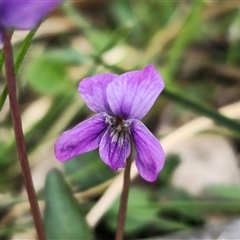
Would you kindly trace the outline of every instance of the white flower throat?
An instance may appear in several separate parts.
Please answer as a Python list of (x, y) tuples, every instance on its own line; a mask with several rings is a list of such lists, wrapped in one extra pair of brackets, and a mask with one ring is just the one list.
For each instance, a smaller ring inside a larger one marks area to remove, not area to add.
[(117, 141), (121, 144), (123, 144), (125, 138), (129, 136), (127, 135), (130, 134), (130, 126), (131, 124), (129, 120), (124, 120), (118, 117), (114, 117), (106, 114), (106, 123), (108, 123), (110, 130), (110, 137), (111, 137), (113, 142)]

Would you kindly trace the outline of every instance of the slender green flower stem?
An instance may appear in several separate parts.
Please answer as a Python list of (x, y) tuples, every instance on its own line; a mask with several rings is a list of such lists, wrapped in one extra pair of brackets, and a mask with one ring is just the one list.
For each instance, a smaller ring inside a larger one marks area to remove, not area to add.
[(221, 124), (228, 127), (232, 130), (236, 132), (238, 135), (240, 128), (240, 122), (237, 121), (229, 118), (223, 115), (215, 110), (192, 99), (185, 97), (182, 93), (165, 88), (163, 92), (162, 91), (162, 96), (166, 96), (165, 97), (183, 105), (203, 115), (208, 117), (217, 123)]
[(23, 133), (20, 113), (19, 109), (19, 105), (17, 97), (17, 91), (15, 77), (13, 58), (13, 53), (9, 35), (6, 29), (2, 29), (3, 31), (3, 50), (4, 54), (6, 75), (8, 91), (9, 91), (10, 108), (15, 135), (17, 148), (20, 162), (22, 170), (23, 177), (27, 192), (35, 225), (38, 237), (39, 240), (46, 240), (45, 236), (43, 224), (39, 207), (32, 179), (31, 172), (28, 160), (26, 148)]
[(0, 96), (0, 111), (1, 111), (4, 104), (6, 100), (8, 93), (7, 85), (6, 84)]
[(122, 240), (124, 235), (124, 228), (126, 215), (128, 198), (130, 181), (130, 176), (132, 157), (132, 148), (133, 144), (132, 143), (132, 138), (131, 141), (131, 152), (129, 156), (126, 160), (126, 164), (124, 172), (123, 182), (123, 186), (120, 203), (118, 217), (118, 221), (117, 230), (115, 238), (115, 240)]
[[(15, 67), (15, 74), (17, 74), (18, 70), (19, 70), (21, 65), (28, 50), (30, 46), (34, 36), (38, 28), (34, 28), (36, 29), (31, 30), (28, 34), (23, 43), (21, 47), (18, 55), (16, 60)], [(8, 93), (7, 85), (6, 84), (3, 90), (1, 95), (0, 96), (0, 111), (1, 111), (4, 104), (6, 100)], [(2, 68), (4, 58), (3, 57), (1, 52), (0, 59), (0, 73)]]

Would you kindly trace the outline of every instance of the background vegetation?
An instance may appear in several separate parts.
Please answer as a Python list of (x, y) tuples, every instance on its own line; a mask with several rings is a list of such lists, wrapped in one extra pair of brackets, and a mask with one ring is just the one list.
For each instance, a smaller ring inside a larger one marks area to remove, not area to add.
[[(240, 212), (239, 165), (240, 137), (240, 53), (240, 14), (238, 1), (125, 1), (68, 1), (40, 26), (29, 49), (29, 42), (34, 34), (30, 33), (25, 40), (26, 33), (15, 32), (13, 36), (15, 59), (18, 72), (18, 85), (25, 136), (35, 184), (44, 216), (44, 222), (49, 239), (112, 239), (115, 232), (118, 207), (118, 200), (112, 205), (106, 202), (106, 210), (98, 224), (90, 224), (92, 220), (89, 213), (119, 173), (111, 170), (101, 161), (97, 151), (81, 155), (65, 163), (58, 163), (53, 154), (53, 146), (56, 139), (62, 132), (92, 115), (77, 92), (79, 81), (85, 77), (104, 72), (120, 73), (141, 68), (150, 63), (155, 65), (164, 78), (166, 87), (147, 116), (143, 121), (162, 143), (167, 155), (166, 166), (155, 183), (150, 184), (137, 177), (132, 181), (126, 227), (126, 239), (150, 238), (189, 229), (232, 216), (239, 216)], [(6, 100), (0, 115), (0, 239), (34, 238), (34, 229), (24, 188), (16, 151), (8, 104)], [(110, 202), (119, 191), (118, 186), (108, 196)], [(5, 84), (4, 70), (0, 76), (2, 90)], [(24, 61), (20, 62), (26, 48), (28, 49)], [(217, 110), (225, 106), (221, 113)]]

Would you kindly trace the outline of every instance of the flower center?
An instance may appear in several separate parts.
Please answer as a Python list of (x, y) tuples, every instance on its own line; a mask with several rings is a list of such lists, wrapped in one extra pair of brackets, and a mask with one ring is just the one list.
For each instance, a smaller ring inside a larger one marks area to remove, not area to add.
[(126, 120), (124, 120), (118, 117), (112, 116), (106, 114), (106, 123), (108, 123), (110, 132), (111, 142), (118, 142), (119, 147), (120, 146), (123, 146), (124, 142), (129, 138), (130, 130), (130, 121)]
[(123, 120), (119, 118), (116, 118), (116, 125), (115, 126), (116, 130), (120, 132), (121, 130), (122, 132), (123, 126)]
[(118, 117), (114, 117), (112, 116), (106, 115), (106, 123), (108, 123), (111, 128), (116, 132), (120, 133), (121, 132), (126, 132), (130, 133), (130, 122), (128, 120), (124, 120)]

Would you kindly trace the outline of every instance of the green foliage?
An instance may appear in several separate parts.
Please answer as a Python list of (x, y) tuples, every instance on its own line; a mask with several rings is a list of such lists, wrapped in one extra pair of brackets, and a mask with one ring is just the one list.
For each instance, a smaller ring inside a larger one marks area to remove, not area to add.
[(47, 238), (48, 239), (93, 239), (93, 235), (85, 220), (82, 212), (79, 205), (73, 195), (62, 174), (59, 170), (53, 169), (48, 174), (46, 179), (45, 188), (45, 197), (46, 205), (44, 215), (44, 222)]
[[(15, 73), (17, 74), (23, 61), (32, 42), (34, 36), (37, 30), (38, 29), (33, 29), (35, 30), (30, 31), (26, 38), (25, 39), (18, 54), (15, 64), (14, 69), (15, 67)], [(6, 100), (8, 93), (7, 87), (5, 83), (5, 86), (1, 94), (0, 99), (0, 112)], [(0, 72), (1, 72), (4, 61), (3, 53), (1, 50), (0, 59)]]
[(171, 180), (171, 177), (175, 169), (179, 166), (180, 162), (180, 159), (178, 155), (170, 155), (166, 157), (166, 161), (163, 169), (159, 175), (158, 178), (158, 180), (160, 184), (169, 185)]
[[(47, 99), (51, 102), (50, 107), (42, 117), (24, 130), (30, 162), (40, 177), (42, 172), (50, 170), (54, 164), (53, 147), (55, 141), (62, 132), (83, 120), (91, 116), (78, 94), (77, 87), (81, 79), (101, 72), (112, 72), (120, 74), (126, 71), (139, 69), (148, 64), (154, 64), (163, 76), (166, 87), (152, 110), (154, 114), (149, 114), (144, 120), (153, 130), (163, 123), (161, 134), (168, 134), (198, 114), (213, 120), (218, 126), (225, 127), (235, 136), (233, 147), (239, 153), (239, 120), (219, 113), (218, 108), (239, 100), (240, 87), (239, 82), (239, 33), (240, 11), (235, 1), (217, 1), (209, 3), (204, 1), (128, 1), (100, 1), (98, 5), (90, 3), (66, 1), (58, 15), (68, 27), (64, 31), (56, 27), (52, 33), (48, 31), (41, 36), (42, 28), (32, 45), (35, 30), (30, 32), (19, 48), (15, 48), (15, 72), (21, 70), (17, 77), (18, 93), (22, 115), (28, 110), (36, 99)], [(226, 217), (240, 214), (240, 194), (238, 186), (222, 185), (209, 186), (197, 197), (191, 195), (186, 190), (174, 187), (171, 182), (174, 172), (182, 162), (177, 155), (168, 155), (163, 169), (156, 182), (150, 185), (138, 179), (132, 183), (129, 199), (126, 228), (126, 239), (151, 238), (156, 235), (197, 227), (208, 221), (207, 216), (221, 215)], [(102, 162), (97, 150), (76, 157), (62, 164), (64, 171), (52, 170), (47, 175), (45, 186), (41, 189), (45, 194), (45, 204), (44, 221), (48, 239), (110, 239), (116, 228), (119, 203), (119, 199), (110, 207), (94, 233), (87, 225), (85, 219), (86, 210), (100, 198), (104, 190), (93, 192), (101, 185), (114, 178), (119, 173), (112, 170)], [(10, 237), (16, 233), (26, 231), (33, 228), (29, 212), (12, 215), (12, 211), (17, 214), (21, 202), (27, 201), (22, 195), (23, 183), (15, 149), (15, 142), (6, 100), (7, 94), (4, 77), (4, 58), (1, 50), (0, 57), (0, 109), (6, 106), (0, 117), (0, 220), (1, 224), (0, 237)], [(87, 196), (84, 203), (87, 207), (83, 210), (83, 203), (79, 204), (74, 197), (71, 188), (79, 193), (94, 192), (93, 196)], [(29, 119), (42, 112), (40, 108), (31, 111)], [(45, 169), (45, 159), (49, 165)], [(216, 133), (222, 133), (216, 128)], [(35, 180), (38, 184), (38, 176)]]
[[(149, 192), (146, 191), (141, 189), (132, 187), (129, 193), (128, 208), (126, 220), (126, 225), (125, 229), (126, 233), (131, 233), (135, 231), (137, 231), (143, 227), (148, 223), (153, 221), (154, 222), (157, 216), (158, 207), (154, 206), (154, 204), (153, 203), (149, 201)], [(105, 220), (110, 228), (114, 231), (116, 229), (117, 223), (117, 218), (119, 206), (119, 199), (118, 199), (109, 210), (105, 216)]]
[(240, 200), (240, 191), (239, 186), (231, 186), (226, 185), (220, 186), (222, 185), (217, 185), (215, 186), (211, 186), (207, 187), (204, 191), (204, 195), (205, 195), (214, 199), (223, 199), (236, 200)]
[(80, 155), (76, 157), (70, 161), (65, 162), (64, 164), (65, 172), (66, 170), (67, 179), (79, 189), (81, 190), (85, 190), (95, 186), (104, 182), (110, 179), (115, 176), (114, 171), (113, 171), (105, 164), (101, 161), (98, 151), (94, 151)]
[(1, 50), (0, 55), (0, 73), (1, 71), (3, 66), (4, 60), (3, 50), (2, 52)]
[[(181, 221), (174, 221), (174, 219), (167, 219), (163, 214), (162, 216), (159, 214), (165, 210), (158, 206), (151, 196), (152, 194), (151, 192), (141, 188), (132, 187), (129, 194), (128, 207), (127, 213), (125, 230), (126, 234), (133, 234), (139, 232), (141, 233), (150, 229), (156, 230), (160, 232), (168, 232), (186, 229), (190, 228), (185, 224), (181, 223)], [(109, 228), (111, 228), (113, 232), (116, 228), (116, 227), (119, 204), (119, 198), (109, 210), (106, 215), (104, 219)], [(168, 191), (172, 191), (169, 188)], [(164, 196), (164, 194), (161, 195)]]
[(229, 118), (225, 116), (213, 109), (207, 106), (204, 102), (198, 101), (194, 101), (194, 100), (187, 97), (182, 93), (177, 91), (173, 91), (166, 88), (165, 88), (162, 94), (164, 96), (170, 99), (179, 103), (188, 108), (190, 108), (197, 112), (202, 114), (202, 115), (206, 116), (215, 121), (215, 122), (227, 127), (237, 133), (239, 133), (240, 126), (240, 122)]
[(47, 94), (55, 96), (61, 94), (69, 93), (72, 89), (72, 84), (68, 77), (67, 70), (67, 66), (71, 63), (75, 63), (73, 64), (79, 63), (80, 59), (76, 53), (67, 49), (66, 51), (53, 51), (43, 55), (33, 60), (28, 66), (26, 70), (26, 79), (29, 84), (35, 91), (43, 94)]
[(174, 81), (174, 76), (183, 55), (187, 48), (192, 42), (194, 40), (201, 34), (201, 32), (199, 28), (201, 20), (201, 16), (204, 8), (204, 5), (202, 1), (196, 1), (193, 3), (192, 12), (191, 10), (187, 16), (183, 19), (184, 23), (183, 22), (183, 27), (169, 50), (168, 54), (168, 58), (169, 64), (163, 69), (163, 73), (162, 73), (165, 78), (167, 83), (171, 82), (169, 81)]

